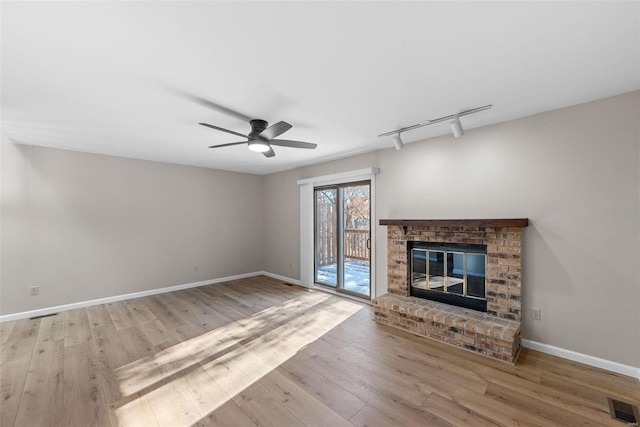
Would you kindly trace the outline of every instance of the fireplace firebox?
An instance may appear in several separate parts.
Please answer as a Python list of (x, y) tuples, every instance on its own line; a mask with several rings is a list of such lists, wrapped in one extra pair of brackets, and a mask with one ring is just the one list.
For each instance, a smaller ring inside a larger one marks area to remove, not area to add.
[(486, 287), (487, 257), (487, 246), (480, 244), (460, 244), (452, 243), (444, 244), (421, 242), (408, 242), (410, 265), (409, 283), (410, 296), (418, 297), (484, 312), (487, 312)]

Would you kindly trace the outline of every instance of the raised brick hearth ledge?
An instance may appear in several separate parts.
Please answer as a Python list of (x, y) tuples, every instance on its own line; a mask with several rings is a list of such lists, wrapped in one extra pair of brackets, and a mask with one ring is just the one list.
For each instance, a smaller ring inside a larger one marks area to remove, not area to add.
[[(387, 227), (387, 285), (389, 293), (373, 299), (374, 319), (378, 322), (406, 330), (416, 334), (474, 351), (496, 359), (514, 363), (520, 348), (521, 286), (522, 259), (521, 255), (523, 228), (528, 226), (528, 218), (499, 219), (382, 219), (379, 224)], [(410, 257), (408, 251), (409, 242), (472, 244), (486, 245), (487, 250), (486, 293), (487, 313), (444, 304), (410, 295)]]
[(406, 330), (415, 334), (434, 339), (486, 355), (503, 361), (512, 362), (515, 358), (520, 346), (520, 322), (501, 319), (486, 314), (423, 299), (389, 294), (373, 299), (375, 320), (380, 323)]

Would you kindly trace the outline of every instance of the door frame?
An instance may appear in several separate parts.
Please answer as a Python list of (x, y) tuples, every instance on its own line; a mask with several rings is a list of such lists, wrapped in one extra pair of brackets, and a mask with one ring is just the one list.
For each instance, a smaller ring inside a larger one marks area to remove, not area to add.
[[(336, 282), (335, 291), (362, 298), (372, 298), (371, 294), (373, 293), (372, 282), (372, 277), (374, 276), (373, 265), (373, 245), (372, 240), (374, 225), (372, 221), (372, 184), (371, 180), (361, 180), (359, 181), (351, 181), (325, 185), (314, 186), (313, 190), (314, 194), (313, 222), (314, 232), (314, 285), (326, 286), (330, 288), (335, 288), (328, 284), (316, 282), (317, 264), (318, 259), (317, 254), (316, 238), (318, 234), (317, 223), (316, 219), (317, 213), (316, 192), (327, 189), (336, 189), (336, 223), (334, 225), (337, 232), (336, 241)], [(344, 215), (344, 187), (368, 186), (369, 224), (367, 243), (369, 270), (369, 293), (368, 295), (348, 290), (344, 286), (344, 268), (346, 260), (345, 232)]]
[(314, 277), (314, 188), (327, 185), (370, 180), (371, 218), (371, 246), (370, 253), (371, 261), (370, 272), (371, 300), (377, 296), (376, 275), (376, 234), (377, 229), (376, 204), (376, 177), (380, 172), (379, 168), (372, 167), (363, 169), (298, 180), (300, 195), (300, 285), (310, 288), (315, 288)]

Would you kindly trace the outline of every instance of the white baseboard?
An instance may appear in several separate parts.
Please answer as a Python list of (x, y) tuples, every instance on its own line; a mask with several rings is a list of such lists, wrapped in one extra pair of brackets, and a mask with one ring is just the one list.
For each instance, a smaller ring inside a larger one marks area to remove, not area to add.
[(606, 370), (635, 378), (640, 379), (640, 368), (635, 367), (580, 353), (570, 350), (534, 341), (523, 339), (522, 342), (523, 347), (577, 362)]
[(277, 274), (264, 271), (259, 272), (260, 275), (264, 275), (273, 278), (296, 285), (303, 286), (300, 280), (289, 278), (285, 276), (282, 276)]
[[(249, 273), (196, 282), (155, 289), (127, 294), (108, 297), (68, 304), (5, 315), (0, 315), (0, 323), (56, 313), (69, 310), (131, 299), (160, 294), (180, 290), (214, 284), (262, 275), (266, 275), (279, 279), (282, 277), (261, 271)], [(286, 281), (292, 281), (292, 279), (286, 279)]]

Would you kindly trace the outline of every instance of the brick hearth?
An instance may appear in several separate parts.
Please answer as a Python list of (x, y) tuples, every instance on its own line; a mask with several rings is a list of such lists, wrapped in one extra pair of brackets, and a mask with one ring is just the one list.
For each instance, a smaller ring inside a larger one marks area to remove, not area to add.
[[(381, 220), (379, 224), (388, 226), (388, 293), (373, 300), (375, 321), (379, 322), (505, 361), (514, 362), (520, 346), (521, 296), (521, 256), (522, 228), (528, 226), (528, 219), (501, 219), (497, 220)], [(474, 244), (487, 245), (487, 313), (480, 312), (409, 296), (409, 274), (410, 262), (406, 244), (410, 241)]]

